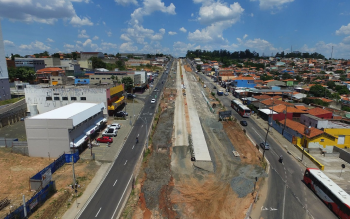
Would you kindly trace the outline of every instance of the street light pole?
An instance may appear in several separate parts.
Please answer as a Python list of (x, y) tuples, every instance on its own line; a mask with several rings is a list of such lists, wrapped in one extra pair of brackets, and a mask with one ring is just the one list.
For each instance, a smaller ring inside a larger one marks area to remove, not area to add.
[[(266, 143), (270, 127), (269, 120), (268, 122), (268, 127), (267, 132), (265, 138), (263, 150), (263, 156), (262, 160), (264, 160), (264, 158)], [(272, 105), (271, 114), (273, 115), (273, 109), (274, 103), (274, 99), (272, 98), (273, 102)], [(272, 120), (273, 118), (273, 117), (272, 115)]]

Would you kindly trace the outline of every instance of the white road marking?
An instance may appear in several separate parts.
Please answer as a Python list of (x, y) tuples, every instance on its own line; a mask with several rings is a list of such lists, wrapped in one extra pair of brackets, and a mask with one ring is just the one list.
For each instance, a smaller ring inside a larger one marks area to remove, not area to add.
[(116, 208), (111, 218), (112, 219), (114, 219), (115, 214), (118, 208), (121, 201), (122, 200), (125, 193), (128, 188), (130, 182), (133, 176), (132, 174), (131, 176), (128, 183), (125, 188), (121, 198), (120, 199)]
[(139, 137), (139, 134), (136, 136)]
[(142, 124), (141, 129), (143, 126)]
[(283, 204), (282, 215), (282, 219), (284, 219), (284, 215), (285, 203), (286, 189), (286, 184), (284, 190)]
[(95, 217), (97, 217), (101, 209), (101, 206), (100, 208)]
[(252, 127), (252, 131), (253, 129), (255, 133), (256, 131), (256, 133), (263, 141), (263, 138), (259, 135), (261, 134), (257, 134), (259, 133)]
[(134, 149), (134, 146), (136, 145), (133, 145), (132, 149)]
[(127, 161), (127, 159), (125, 163), (124, 165), (126, 165)]
[(113, 187), (114, 187), (118, 180), (118, 178), (113, 185)]

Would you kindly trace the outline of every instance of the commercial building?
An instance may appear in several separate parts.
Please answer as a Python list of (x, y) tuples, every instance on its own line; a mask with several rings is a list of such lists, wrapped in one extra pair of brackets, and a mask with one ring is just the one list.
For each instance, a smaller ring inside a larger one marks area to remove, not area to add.
[(81, 60), (88, 60), (93, 57), (101, 58), (102, 59), (104, 58), (104, 54), (101, 52), (81, 52), (80, 54)]
[(15, 57), (15, 64), (17, 68), (20, 67), (26, 67), (33, 68), (33, 69), (35, 72), (41, 69), (44, 69), (45, 67), (45, 61), (43, 59), (29, 58), (21, 58)]
[(5, 59), (4, 43), (2, 35), (1, 25), (1, 21), (0, 24), (0, 100), (6, 100), (11, 98), (11, 96), (9, 80), (7, 65), (6, 58)]
[(29, 156), (36, 157), (47, 157), (56, 158), (65, 153), (77, 150), (82, 151), (84, 147), (89, 139), (100, 127), (103, 123), (107, 121), (103, 112), (106, 107), (103, 103), (73, 103), (68, 105), (25, 119), (25, 124), (28, 146)]
[[(52, 87), (44, 88), (36, 86), (32, 86), (25, 88), (25, 99), (27, 104), (27, 108), (32, 116), (37, 114), (41, 114), (75, 102), (90, 103), (103, 103), (106, 107), (104, 110), (104, 114), (107, 114), (107, 106), (113, 106), (115, 110), (119, 106), (124, 103), (123, 98), (124, 100), (123, 93), (124, 89), (123, 85), (118, 85), (116, 86), (112, 85), (94, 86), (88, 85), (90, 86), (64, 86)], [(118, 102), (118, 100), (122, 100)]]

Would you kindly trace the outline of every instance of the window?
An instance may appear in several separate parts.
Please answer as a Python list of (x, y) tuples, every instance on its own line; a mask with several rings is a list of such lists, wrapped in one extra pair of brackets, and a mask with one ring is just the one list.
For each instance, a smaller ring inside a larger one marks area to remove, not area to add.
[(60, 100), (60, 98), (58, 97), (54, 97), (54, 100)]
[(80, 97), (80, 100), (86, 100), (86, 97)]
[(107, 78), (102, 78), (102, 80), (105, 80)]
[(77, 98), (75, 97), (71, 97), (71, 100), (77, 100)]
[(67, 101), (68, 101), (68, 97), (62, 97), (62, 100)]
[(46, 101), (52, 101), (52, 97), (46, 97)]
[(324, 142), (324, 139), (322, 139), (319, 141)]
[(94, 80), (94, 78), (91, 78), (91, 80)]

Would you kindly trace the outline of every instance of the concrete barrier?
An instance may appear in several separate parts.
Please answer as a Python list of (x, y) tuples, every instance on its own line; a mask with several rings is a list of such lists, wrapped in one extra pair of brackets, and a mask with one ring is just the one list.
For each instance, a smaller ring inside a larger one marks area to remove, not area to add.
[(324, 165), (322, 164), (317, 160), (310, 154), (304, 150), (303, 149), (301, 146), (297, 145), (295, 145), (303, 154), (309, 158), (310, 158), (310, 160), (322, 170), (324, 170)]
[(339, 158), (340, 158), (349, 163), (350, 163), (350, 153), (345, 150), (342, 149), (335, 146), (334, 148), (333, 146), (333, 152), (338, 152), (339, 154)]

